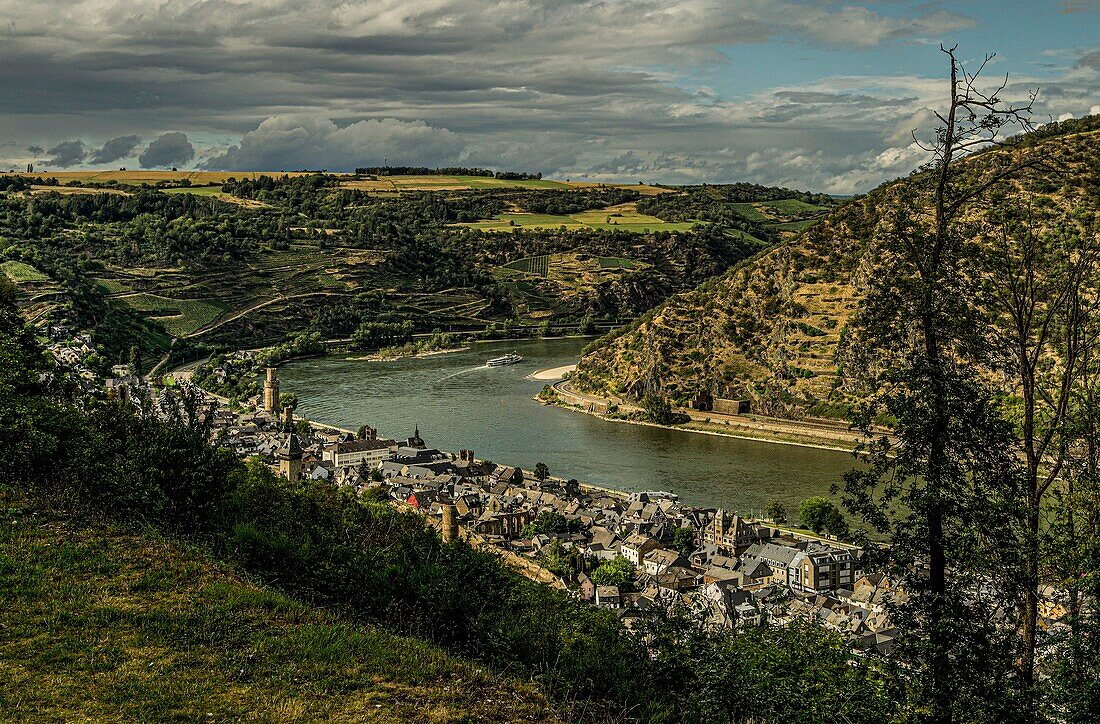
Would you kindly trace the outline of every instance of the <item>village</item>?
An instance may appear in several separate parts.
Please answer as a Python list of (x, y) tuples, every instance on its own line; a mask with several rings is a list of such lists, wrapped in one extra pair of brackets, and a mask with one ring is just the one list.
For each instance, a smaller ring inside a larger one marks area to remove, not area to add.
[[(212, 416), (213, 439), (242, 457), (258, 457), (289, 479), (323, 481), (424, 514), (446, 541), (461, 539), (497, 555), (528, 577), (564, 590), (593, 605), (613, 610), (629, 627), (647, 608), (684, 606), (708, 626), (734, 628), (809, 616), (848, 637), (855, 649), (889, 652), (895, 633), (886, 608), (904, 599), (905, 591), (881, 575), (865, 575), (862, 569), (863, 552), (857, 547), (719, 509), (689, 506), (668, 492), (623, 492), (554, 477), (541, 465), (530, 471), (477, 458), (473, 450), (443, 451), (426, 444), (414, 420), (412, 434), (404, 439), (383, 438), (368, 424), (353, 432), (298, 419), (291, 408), (282, 406), (277, 370), (266, 368), (262, 393), (252, 398), (238, 412), (219, 405), (208, 395), (201, 414)], [(109, 386), (134, 382), (133, 376), (107, 382)]]
[[(402, 439), (385, 438), (367, 423), (354, 432), (295, 416), (296, 395), (282, 395), (276, 367), (263, 368), (261, 391), (242, 400), (229, 400), (192, 383), (187, 373), (145, 375), (131, 365), (118, 364), (102, 375), (91, 368), (94, 351), (87, 336), (51, 328), (47, 350), (72, 382), (87, 391), (104, 390), (162, 418), (178, 413), (187, 397), (199, 422), (209, 425), (211, 440), (243, 459), (258, 458), (286, 479), (325, 483), (423, 515), (447, 542), (460, 539), (496, 556), (523, 575), (615, 613), (629, 629), (647, 612), (658, 607), (686, 609), (704, 626), (731, 629), (810, 618), (847, 638), (855, 652), (889, 654), (897, 633), (888, 611), (908, 600), (904, 582), (864, 570), (865, 551), (853, 544), (788, 526), (784, 522), (744, 516), (718, 508), (687, 505), (669, 491), (628, 492), (555, 476), (541, 463), (531, 471), (478, 458), (473, 450), (446, 451), (431, 447), (422, 437), (417, 421), (411, 420), (412, 434)], [(237, 351), (209, 370), (215, 380), (256, 373), (255, 353)], [(1048, 635), (1063, 629), (1067, 613), (1055, 590), (1044, 588), (1040, 620)]]

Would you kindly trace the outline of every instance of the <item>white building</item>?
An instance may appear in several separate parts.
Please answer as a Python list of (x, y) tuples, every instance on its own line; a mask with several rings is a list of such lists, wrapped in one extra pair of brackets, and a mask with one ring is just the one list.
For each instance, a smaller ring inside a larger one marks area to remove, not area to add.
[(338, 443), (326, 447), (323, 453), (323, 460), (330, 461), (337, 467), (365, 464), (370, 465), (375, 465), (391, 457), (390, 445), (388, 441), (373, 439), (366, 439)]

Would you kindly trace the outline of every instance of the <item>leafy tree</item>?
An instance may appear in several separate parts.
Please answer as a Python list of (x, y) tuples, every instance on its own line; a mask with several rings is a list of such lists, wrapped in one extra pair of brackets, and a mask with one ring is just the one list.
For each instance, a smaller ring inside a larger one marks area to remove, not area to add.
[(141, 352), (140, 348), (136, 345), (132, 345), (129, 354), (129, 362), (134, 374), (139, 376), (144, 374)]
[(686, 557), (696, 550), (697, 546), (697, 538), (695, 529), (689, 526), (678, 527), (674, 532), (673, 537), (673, 548)]
[(62, 441), (64, 424), (53, 405), (49, 404), (44, 395), (43, 375), (47, 372), (47, 360), (32, 331), (22, 317), (15, 303), (15, 289), (4, 277), (0, 277), (0, 457), (7, 462), (8, 474), (19, 480), (28, 481), (48, 474)]
[(972, 275), (977, 281), (982, 306), (990, 318), (993, 372), (1011, 380), (1014, 394), (1006, 406), (1020, 460), (1019, 474), (1021, 481), (1018, 534), (1022, 560), (1023, 651), (1020, 668), (1027, 687), (1034, 683), (1039, 632), (1039, 605), (1045, 552), (1051, 548), (1056, 528), (1042, 522), (1071, 450), (1082, 445), (1081, 428), (1071, 423), (1073, 398), (1079, 394), (1079, 379), (1089, 373), (1083, 366), (1097, 343), (1100, 245), (1094, 232), (1096, 216), (1076, 210), (1067, 211), (1029, 195), (1022, 201), (998, 198), (985, 213), (977, 230), (981, 238), (980, 253)]
[(530, 538), (539, 534), (552, 534), (569, 532), (569, 522), (564, 515), (555, 511), (543, 511), (536, 517), (534, 521), (524, 526), (521, 533), (523, 538)]
[(799, 507), (799, 516), (803, 525), (818, 534), (827, 532), (839, 535), (847, 530), (842, 513), (832, 501), (822, 496), (815, 496), (802, 501)]
[(554, 538), (540, 553), (543, 562), (548, 569), (559, 576), (563, 576), (572, 572), (573, 568), (572, 560), (566, 551), (560, 539)]
[(1069, 613), (1066, 619), (1068, 631), (1052, 638), (1046, 658), (1050, 684), (1046, 692), (1046, 709), (1062, 714), (1068, 724), (1083, 724), (1091, 720), (1100, 708), (1100, 356), (1094, 348), (1084, 350), (1080, 361), (1082, 373), (1076, 379), (1071, 394), (1067, 417), (1068, 436), (1078, 443), (1067, 450), (1063, 468), (1063, 485), (1053, 497), (1051, 529), (1044, 549), (1051, 572), (1064, 588), (1064, 603)]
[(590, 575), (591, 580), (598, 585), (609, 585), (622, 587), (629, 587), (633, 582), (637, 574), (635, 567), (621, 555), (601, 563)]
[(645, 394), (642, 399), (642, 406), (647, 419), (654, 423), (664, 425), (673, 424), (678, 421), (670, 402), (666, 397), (654, 391), (650, 391)]
[(550, 476), (550, 471), (547, 465), (542, 462), (538, 462), (534, 469), (534, 473), (537, 480), (544, 483)]
[(770, 519), (776, 523), (781, 524), (787, 523), (787, 516), (785, 506), (777, 499), (772, 499), (766, 504), (765, 515)]

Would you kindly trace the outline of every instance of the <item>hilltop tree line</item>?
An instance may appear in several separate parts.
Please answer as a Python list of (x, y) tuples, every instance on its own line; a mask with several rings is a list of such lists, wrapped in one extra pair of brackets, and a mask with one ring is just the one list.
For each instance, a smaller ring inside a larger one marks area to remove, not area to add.
[(429, 175), (470, 176), (510, 180), (542, 180), (542, 172), (533, 173), (508, 171), (496, 171), (489, 169), (473, 167), (446, 167), (438, 168), (403, 166), (378, 166), (374, 167), (357, 167), (354, 172), (358, 176), (399, 176), (414, 175), (418, 176)]

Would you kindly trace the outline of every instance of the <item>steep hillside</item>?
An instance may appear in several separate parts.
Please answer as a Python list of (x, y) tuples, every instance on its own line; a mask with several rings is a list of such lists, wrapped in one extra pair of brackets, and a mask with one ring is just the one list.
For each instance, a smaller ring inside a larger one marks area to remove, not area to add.
[[(798, 237), (763, 252), (692, 291), (675, 296), (630, 326), (595, 343), (583, 358), (571, 384), (581, 392), (637, 400), (649, 389), (658, 389), (681, 405), (702, 391), (720, 397), (750, 400), (755, 412), (787, 417), (812, 416), (842, 417), (859, 393), (855, 375), (845, 373), (853, 344), (847, 326), (859, 307), (879, 260), (876, 244), (887, 213), (914, 181), (903, 178), (850, 202)], [(1012, 146), (975, 155), (966, 161), (965, 174), (976, 181), (990, 178), (1011, 159), (1043, 159), (1062, 173), (1032, 170), (1011, 184), (997, 184), (993, 194), (1031, 199), (1064, 218), (1084, 219), (1100, 206), (1100, 116), (1050, 126), (1017, 140)]]
[[(760, 186), (692, 187), (681, 190), (604, 186), (519, 188), (359, 187), (345, 176), (315, 175), (226, 179), (222, 185), (193, 186), (184, 178), (139, 186), (112, 178), (32, 178), (0, 175), (0, 272), (19, 286), (22, 307), (37, 324), (92, 330), (99, 356), (113, 363), (133, 345), (160, 357), (175, 338), (191, 345), (255, 346), (281, 341), (289, 333), (310, 330), (329, 338), (348, 338), (362, 323), (411, 324), (414, 332), (485, 330), (491, 326), (572, 328), (630, 320), (678, 292), (685, 291), (813, 221), (834, 201), (825, 196)], [(567, 262), (554, 273), (539, 273), (526, 262), (545, 255)]]
[(232, 570), (195, 551), (184, 550), (154, 535), (99, 522), (84, 522), (53, 514), (0, 486), (0, 680), (0, 719), (15, 721), (364, 721), (381, 722), (554, 721), (543, 698), (528, 684), (498, 676), (417, 640), (339, 621), (337, 617), (240, 579)]

